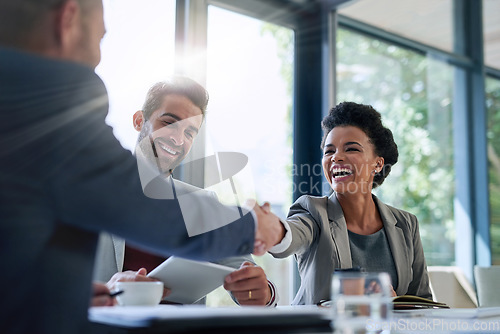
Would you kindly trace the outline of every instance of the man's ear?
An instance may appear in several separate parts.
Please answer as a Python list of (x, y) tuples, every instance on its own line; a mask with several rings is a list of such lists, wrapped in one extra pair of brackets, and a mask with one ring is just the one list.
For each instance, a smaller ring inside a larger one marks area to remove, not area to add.
[(144, 121), (144, 117), (143, 112), (142, 110), (138, 110), (133, 116), (133, 124), (136, 131), (140, 131), (142, 128)]
[(65, 55), (74, 51), (75, 44), (79, 43), (80, 37), (78, 36), (82, 33), (81, 10), (79, 4), (74, 0), (65, 0), (59, 7), (56, 12), (54, 25), (55, 29), (55, 37), (57, 42), (61, 49), (61, 52)]

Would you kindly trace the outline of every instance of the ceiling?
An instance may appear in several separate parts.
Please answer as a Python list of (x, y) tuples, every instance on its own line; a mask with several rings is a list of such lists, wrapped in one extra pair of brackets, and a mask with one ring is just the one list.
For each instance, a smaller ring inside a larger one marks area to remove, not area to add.
[[(338, 13), (351, 18), (405, 37), (449, 52), (453, 51), (453, 0), (420, 0), (416, 1), (386, 0), (351, 0), (338, 9)], [(483, 16), (484, 46), (485, 61), (486, 65), (493, 68), (500, 69), (500, 0), (483, 0)]]

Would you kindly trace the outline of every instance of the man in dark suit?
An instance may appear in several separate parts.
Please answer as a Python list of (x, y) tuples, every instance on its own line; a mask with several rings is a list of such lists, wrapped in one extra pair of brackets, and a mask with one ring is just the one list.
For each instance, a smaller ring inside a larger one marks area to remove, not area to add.
[[(99, 43), (104, 34), (101, 0), (0, 0), (0, 252), (2, 297), (0, 301), (0, 332), (8, 333), (87, 333), (87, 309), (91, 291), (91, 276), (98, 233), (102, 230), (115, 234), (155, 252), (209, 260), (251, 252), (260, 255), (281, 239), (282, 227), (277, 217), (257, 206), (239, 220), (215, 230), (190, 237), (187, 233), (179, 203), (174, 200), (153, 200), (143, 195), (134, 157), (120, 145), (105, 122), (108, 104), (105, 86), (92, 69), (100, 62)], [(205, 211), (226, 211), (216, 200), (201, 195), (193, 200), (192, 209), (202, 217)]]

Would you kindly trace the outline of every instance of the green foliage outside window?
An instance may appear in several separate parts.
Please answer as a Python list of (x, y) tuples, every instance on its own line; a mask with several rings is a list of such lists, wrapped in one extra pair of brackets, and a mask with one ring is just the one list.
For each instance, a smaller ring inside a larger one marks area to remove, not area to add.
[(491, 216), (490, 221), (491, 246), (492, 254), (492, 263), (495, 265), (500, 265), (500, 80), (490, 78), (486, 80), (486, 105), (488, 114), (487, 135), (488, 140), (489, 182), (490, 212)]
[(375, 191), (382, 200), (391, 205), (415, 214), (419, 220), (421, 237), (428, 265), (452, 265), (454, 261), (454, 246), (455, 232), (453, 216), (454, 182), (452, 116), (452, 67), (429, 58), (410, 50), (399, 47), (340, 28), (337, 33), (337, 102), (350, 101), (371, 105), (381, 113), (385, 125), (392, 130), (400, 153), (399, 160), (383, 185)]
[[(392, 130), (400, 152), (399, 161), (385, 182), (375, 193), (387, 203), (415, 214), (419, 219), (421, 236), (428, 265), (454, 265), (454, 252), (455, 228), (453, 216), (454, 182), (452, 116), (452, 88), (453, 72), (452, 67), (424, 56), (413, 51), (399, 47), (340, 28), (337, 32), (337, 102), (350, 101), (372, 105), (382, 114), (385, 125)], [(293, 38), (290, 30), (264, 24), (262, 32), (271, 33), (276, 39), (285, 64)], [(284, 69), (281, 74), (290, 82), (289, 89), (291, 93), (293, 79), (291, 74)], [(292, 118), (290, 106), (290, 123)], [(500, 235), (500, 222), (498, 231)]]

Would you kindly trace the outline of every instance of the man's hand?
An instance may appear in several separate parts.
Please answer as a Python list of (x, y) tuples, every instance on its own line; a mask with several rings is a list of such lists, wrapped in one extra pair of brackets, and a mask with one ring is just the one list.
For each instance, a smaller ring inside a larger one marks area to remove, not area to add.
[(266, 306), (271, 297), (271, 293), (266, 276), (263, 269), (247, 261), (244, 261), (239, 269), (226, 276), (224, 284), (224, 288), (232, 293), (240, 305), (259, 305)]
[(257, 217), (257, 228), (255, 238), (254, 249), (253, 254), (258, 255), (263, 255), (271, 248), (282, 240), (286, 232), (285, 228), (277, 216), (270, 211), (270, 205), (266, 202), (263, 206), (259, 206), (256, 202), (247, 201), (246, 205), (251, 207), (253, 203), (253, 209)]
[[(118, 282), (129, 282), (138, 281), (136, 282), (145, 281), (149, 282), (152, 281), (158, 281), (157, 279), (150, 277), (146, 276), (148, 271), (144, 268), (142, 268), (137, 271), (128, 271), (115, 273), (112, 277), (106, 284), (106, 285), (110, 291), (115, 290), (115, 284)], [(170, 292), (169, 288), (164, 288), (163, 297), (161, 298), (165, 298)]]
[(91, 300), (90, 306), (113, 306), (114, 304), (114, 298), (109, 296), (110, 292), (110, 291), (105, 284), (96, 282), (93, 282), (93, 296)]

